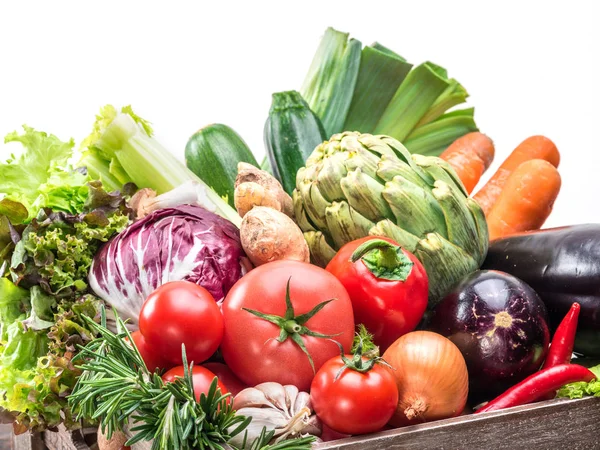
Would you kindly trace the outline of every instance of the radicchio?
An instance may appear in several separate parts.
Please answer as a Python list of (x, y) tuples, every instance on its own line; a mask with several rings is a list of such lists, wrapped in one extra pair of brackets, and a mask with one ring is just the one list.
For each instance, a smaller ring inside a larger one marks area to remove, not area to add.
[(208, 290), (219, 303), (229, 290), (250, 266), (242, 248), (238, 228), (227, 220), (201, 207), (189, 205), (160, 209), (134, 223), (103, 246), (94, 258), (89, 275), (89, 282), (93, 292), (118, 311), (122, 319), (130, 318), (136, 324), (144, 300), (158, 287), (170, 281), (185, 280), (198, 284)]

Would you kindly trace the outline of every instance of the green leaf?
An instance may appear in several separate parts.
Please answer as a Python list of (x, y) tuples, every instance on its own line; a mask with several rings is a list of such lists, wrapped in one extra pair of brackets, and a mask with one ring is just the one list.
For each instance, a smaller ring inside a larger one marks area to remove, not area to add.
[(348, 33), (343, 33), (328, 27), (321, 41), (300, 91), (302, 96), (306, 100), (310, 107), (319, 117), (328, 136), (342, 131), (352, 99), (359, 71), (362, 43), (354, 39), (348, 40)]
[(411, 153), (415, 153), (428, 156), (438, 156), (455, 140), (468, 133), (478, 130), (474, 120), (474, 108), (467, 108), (469, 109), (457, 110), (443, 115), (434, 121), (415, 129), (405, 141), (404, 143)]
[(430, 63), (424, 63), (413, 69), (406, 77), (400, 86), (375, 127), (374, 133), (392, 136), (401, 142), (408, 136), (438, 98), (449, 86), (449, 82), (436, 71), (437, 66)]
[(368, 46), (362, 49), (360, 68), (351, 104), (344, 127), (345, 131), (359, 131), (365, 133), (371, 133), (399, 87), (413, 66), (400, 58), (375, 48)]
[(591, 396), (600, 397), (600, 365), (590, 368), (596, 377), (596, 379), (588, 383), (584, 382), (578, 382), (567, 384), (557, 391), (557, 397), (572, 398), (570, 399), (582, 398), (586, 396)]
[[(77, 171), (73, 171), (67, 162), (73, 155), (74, 140), (65, 143), (55, 136), (39, 131), (27, 126), (23, 126), (25, 132), (21, 135), (16, 132), (10, 133), (5, 137), (5, 143), (19, 142), (24, 148), (18, 157), (13, 155), (4, 163), (0, 164), (0, 194), (13, 203), (3, 202), (0, 212), (6, 215), (15, 223), (20, 223), (35, 216), (40, 208), (48, 206), (58, 210), (72, 212), (83, 203), (81, 195), (86, 195), (84, 186), (87, 180), (87, 175)], [(24, 214), (23, 207), (27, 210), (28, 214)], [(14, 204), (18, 202), (21, 206)]]

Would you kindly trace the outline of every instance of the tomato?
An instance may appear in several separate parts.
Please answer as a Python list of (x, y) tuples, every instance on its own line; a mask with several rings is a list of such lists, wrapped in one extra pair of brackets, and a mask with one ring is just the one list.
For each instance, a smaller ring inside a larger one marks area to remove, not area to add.
[[(344, 245), (326, 267), (346, 288), (351, 298), (356, 323), (362, 323), (373, 336), (374, 343), (379, 346), (382, 353), (399, 337), (415, 329), (421, 320), (426, 309), (428, 298), (428, 278), (424, 267), (414, 255), (399, 247), (397, 243), (388, 238), (369, 236)], [(370, 249), (362, 247), (366, 251), (362, 256), (357, 252), (358, 259), (353, 261), (353, 254), (363, 245), (374, 246)], [(391, 270), (386, 269), (391, 265)]]
[(215, 374), (221, 382), (222, 382), (226, 385), (233, 396), (237, 395), (239, 392), (248, 387), (248, 385), (244, 384), (231, 370), (228, 366), (222, 363), (216, 362), (210, 362), (202, 364), (202, 368), (203, 367), (209, 370)]
[[(343, 371), (340, 376), (336, 379), (340, 371), (345, 365), (339, 354), (325, 363), (317, 373), (312, 382), (310, 390), (311, 403), (317, 416), (331, 429), (340, 433), (353, 435), (370, 433), (381, 430), (387, 423), (395, 412), (398, 402), (398, 390), (392, 370), (382, 364), (377, 363), (367, 372), (362, 373), (347, 367)], [(367, 357), (361, 357), (364, 362), (368, 362)], [(354, 355), (345, 355), (351, 360)]]
[[(199, 366), (194, 366), (192, 372), (192, 377), (195, 397), (197, 401), (200, 401), (200, 397), (202, 393), (207, 394), (210, 388), (210, 386), (216, 375), (206, 368)], [(173, 382), (177, 377), (184, 378), (184, 366), (177, 366), (166, 372), (162, 377), (164, 382)], [(224, 383), (220, 380), (218, 380), (217, 385), (223, 395), (230, 392), (229, 391)]]
[(206, 360), (217, 350), (223, 335), (223, 319), (219, 308), (209, 291), (193, 283), (186, 281), (173, 281), (165, 284), (156, 289), (148, 298), (142, 307), (139, 318), (139, 328), (146, 342), (152, 349), (174, 365), (182, 364), (182, 343), (185, 347), (188, 363), (193, 361), (198, 364)]
[(131, 333), (132, 338), (146, 366), (150, 372), (154, 372), (157, 370), (168, 369), (174, 365), (169, 363), (166, 359), (152, 349), (146, 342), (139, 330)]
[[(340, 353), (340, 348), (331, 339), (338, 341), (346, 351), (350, 350), (353, 338), (354, 324), (351, 301), (344, 287), (333, 275), (319, 267), (298, 261), (282, 260), (262, 265), (252, 270), (238, 281), (228, 293), (222, 306), (225, 325), (225, 331), (221, 347), (222, 354), (228, 367), (245, 383), (252, 386), (269, 381), (294, 385), (302, 391), (307, 391), (316, 371), (330, 358)], [(286, 306), (286, 287), (289, 283), (291, 309)], [(269, 314), (269, 318), (259, 317), (255, 314)], [(310, 359), (298, 343), (304, 345)], [(306, 313), (314, 314), (309, 318)]]

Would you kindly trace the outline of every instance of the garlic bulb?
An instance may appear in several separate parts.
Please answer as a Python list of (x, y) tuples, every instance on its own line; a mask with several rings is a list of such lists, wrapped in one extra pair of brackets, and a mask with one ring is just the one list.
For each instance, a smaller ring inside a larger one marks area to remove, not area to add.
[(246, 430), (233, 438), (230, 442), (234, 445), (241, 445), (244, 439), (246, 432), (248, 443), (253, 442), (260, 434), (262, 429), (266, 427), (267, 431), (275, 430), (273, 444), (286, 439), (306, 435), (321, 436), (321, 423), (314, 413), (310, 401), (310, 395), (305, 392), (300, 392), (297, 387), (290, 385), (283, 386), (274, 382), (266, 382), (253, 387), (244, 389), (235, 396), (233, 406), (237, 414), (253, 418)]

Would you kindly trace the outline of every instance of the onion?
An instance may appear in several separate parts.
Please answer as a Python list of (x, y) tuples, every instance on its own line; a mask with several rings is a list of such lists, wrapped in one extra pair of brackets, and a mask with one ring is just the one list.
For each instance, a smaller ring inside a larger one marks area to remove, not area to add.
[(425, 331), (413, 331), (399, 338), (384, 352), (383, 359), (393, 367), (399, 393), (398, 405), (395, 413), (389, 423), (394, 426), (400, 426), (459, 416), (466, 405), (468, 390), (468, 375), (465, 361), (457, 346), (448, 339), (436, 333)]

